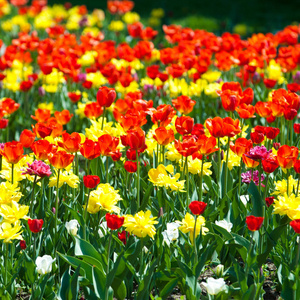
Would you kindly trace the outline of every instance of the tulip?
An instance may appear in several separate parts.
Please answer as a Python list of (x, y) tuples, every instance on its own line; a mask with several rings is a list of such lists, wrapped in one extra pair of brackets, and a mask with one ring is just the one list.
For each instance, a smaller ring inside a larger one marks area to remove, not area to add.
[(195, 107), (196, 101), (190, 99), (188, 96), (183, 95), (178, 97), (177, 98), (172, 100), (172, 105), (182, 114), (186, 115), (192, 112), (194, 105)]
[(259, 230), (262, 226), (264, 218), (265, 217), (256, 217), (252, 215), (246, 217), (246, 224), (249, 230), (251, 231), (255, 231)]
[(135, 173), (137, 170), (137, 163), (135, 162), (130, 161), (126, 161), (124, 164), (124, 166), (125, 170), (129, 173)]
[(183, 117), (178, 117), (175, 122), (175, 127), (177, 132), (182, 135), (186, 135), (191, 133), (193, 129), (194, 123), (194, 119), (190, 117), (186, 116), (181, 116)]
[(85, 187), (86, 187), (90, 189), (94, 189), (100, 182), (100, 178), (98, 176), (94, 175), (85, 175), (87, 176), (83, 176), (83, 180)]
[(107, 213), (105, 217), (107, 222), (107, 227), (111, 229), (112, 230), (116, 230), (120, 228), (123, 225), (124, 221), (124, 217), (120, 217), (114, 214)]
[(24, 148), (28, 148), (31, 147), (35, 139), (36, 135), (31, 131), (27, 129), (23, 130), (20, 136), (20, 141), (22, 144)]
[(34, 233), (37, 233), (41, 231), (42, 229), (42, 228), (44, 221), (41, 219), (28, 219), (28, 223), (30, 231)]
[(37, 273), (43, 275), (44, 275), (51, 272), (52, 270), (52, 266), (53, 262), (57, 259), (52, 259), (52, 257), (48, 255), (45, 255), (41, 257), (40, 256), (38, 257), (37, 258), (35, 262), (36, 266)]
[(189, 204), (189, 208), (194, 215), (199, 215), (203, 214), (206, 208), (207, 204), (201, 201), (193, 201)]
[(154, 133), (153, 138), (157, 141), (159, 145), (165, 146), (171, 143), (175, 139), (173, 130), (172, 129), (168, 129), (168, 130), (164, 127), (160, 127), (155, 130), (155, 135)]
[(73, 161), (74, 159), (74, 155), (71, 154), (64, 151), (56, 151), (58, 152), (50, 153), (48, 156), (49, 161), (51, 165), (58, 169), (63, 169), (70, 165)]
[(226, 284), (223, 278), (215, 279), (211, 277), (209, 277), (208, 279), (207, 277), (207, 282), (202, 284), (204, 285), (206, 289), (208, 294), (211, 295), (216, 295), (223, 291), (225, 289), (226, 285)]
[(68, 234), (75, 236), (77, 235), (78, 227), (79, 229), (79, 224), (77, 220), (75, 219), (73, 220), (68, 221), (70, 222), (66, 222), (65, 226), (67, 230)]

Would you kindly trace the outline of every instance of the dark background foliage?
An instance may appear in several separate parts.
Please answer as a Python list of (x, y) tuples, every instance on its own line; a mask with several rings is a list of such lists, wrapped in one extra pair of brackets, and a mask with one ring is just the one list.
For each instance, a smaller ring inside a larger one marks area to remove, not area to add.
[[(135, 0), (135, 6), (134, 11), (138, 12), (141, 16), (146, 18), (150, 15), (150, 11), (154, 8), (163, 8), (166, 13), (164, 23), (169, 23), (174, 22), (174, 20), (192, 16), (196, 17), (198, 16), (216, 19), (220, 28), (230, 30), (234, 25), (242, 23), (251, 26), (252, 31), (271, 32), (281, 29), (285, 26), (299, 21), (300, 17), (300, 0), (235, 0), (231, 1), (221, 0)], [(72, 5), (87, 5), (88, 9), (99, 8), (106, 9), (106, 0), (94, 1), (96, 0), (71, 0)], [(50, 4), (59, 2), (62, 3), (65, 1), (57, 0), (50, 0)]]

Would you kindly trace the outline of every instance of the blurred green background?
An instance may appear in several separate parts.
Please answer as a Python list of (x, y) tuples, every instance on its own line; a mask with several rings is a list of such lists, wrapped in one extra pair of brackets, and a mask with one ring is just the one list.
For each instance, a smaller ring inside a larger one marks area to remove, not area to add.
[[(300, 0), (244, 0), (234, 0), (232, 1), (220, 0), (135, 0), (135, 6), (134, 11), (138, 12), (146, 21), (149, 16), (152, 9), (157, 8), (163, 8), (165, 11), (165, 16), (162, 21), (167, 24), (174, 23), (180, 24), (194, 28), (205, 28), (214, 31), (223, 31), (228, 30), (232, 31), (237, 24), (246, 24), (249, 32), (274, 32), (290, 24), (294, 24), (300, 20)], [(94, 1), (96, 0), (68, 0), (74, 5), (83, 4), (87, 5), (88, 9), (99, 8), (106, 9), (106, 0)], [(63, 3), (66, 1), (56, 0), (50, 0), (49, 4), (58, 3)]]

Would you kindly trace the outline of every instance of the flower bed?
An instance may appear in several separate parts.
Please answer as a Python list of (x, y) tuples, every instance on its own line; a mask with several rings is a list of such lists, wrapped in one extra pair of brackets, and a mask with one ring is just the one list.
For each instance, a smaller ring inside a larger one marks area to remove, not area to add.
[[(185, 28), (175, 25), (147, 27), (139, 21), (139, 15), (132, 11), (134, 3), (130, 1), (107, 1), (107, 11), (95, 10), (91, 13), (83, 6), (46, 6), (45, 1), (35, 1), (28, 7), (24, 1), (12, 1), (12, 5), (3, 0), (1, 5), (0, 60), (0, 179), (1, 299), (14, 299), (23, 296), (37, 299), (165, 299), (174, 294), (184, 295), (188, 299), (263, 299), (265, 292), (287, 299), (300, 299), (299, 264), (300, 202), (299, 189), (300, 175), (299, 144), (300, 125), (297, 120), (300, 106), (299, 27), (295, 25), (287, 27), (275, 34), (255, 34), (244, 40), (238, 34), (224, 33), (221, 37), (205, 30)], [(158, 26), (164, 12), (157, 9), (154, 13)]]

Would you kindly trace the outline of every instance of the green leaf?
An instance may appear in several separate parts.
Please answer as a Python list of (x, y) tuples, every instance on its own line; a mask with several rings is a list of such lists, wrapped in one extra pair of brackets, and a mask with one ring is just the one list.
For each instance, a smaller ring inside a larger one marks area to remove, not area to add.
[(81, 266), (80, 271), (81, 276), (85, 277), (86, 278), (92, 283), (93, 281), (92, 271), (93, 267), (82, 260), (80, 260), (80, 259), (58, 253), (58, 254), (62, 259), (68, 263), (73, 267), (76, 268), (80, 266)]
[(105, 299), (105, 295), (106, 287), (105, 282), (106, 284), (106, 279), (104, 275), (98, 268), (94, 267), (92, 267), (92, 276), (93, 280), (92, 280), (96, 296), (100, 298), (101, 299)]
[(114, 292), (114, 296), (119, 300), (124, 300), (126, 298), (127, 292), (126, 286), (124, 282), (120, 279), (118, 278), (114, 278), (114, 280), (112, 284), (112, 287)]
[(253, 206), (251, 214), (257, 217), (259, 216), (263, 216), (263, 205), (264, 207), (265, 203), (263, 203), (257, 187), (252, 180), (249, 185), (248, 191), (252, 196), (252, 200)]
[(175, 279), (170, 280), (165, 286), (160, 293), (160, 297), (164, 298), (168, 296), (174, 289), (176, 286), (178, 282), (178, 278), (173, 278)]

